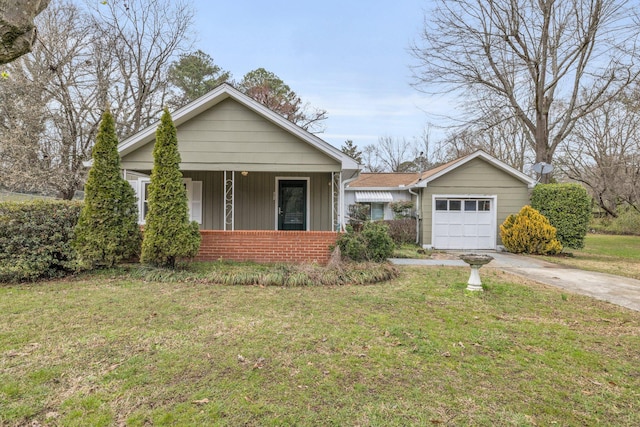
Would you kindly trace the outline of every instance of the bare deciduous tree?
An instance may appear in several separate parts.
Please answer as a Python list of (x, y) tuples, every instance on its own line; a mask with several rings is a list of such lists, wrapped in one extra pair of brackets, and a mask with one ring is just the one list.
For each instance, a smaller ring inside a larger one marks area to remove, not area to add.
[(640, 212), (640, 113), (627, 102), (619, 101), (602, 107), (596, 113), (582, 119), (578, 122), (569, 144), (560, 148), (558, 159), (567, 177), (583, 184), (587, 187), (598, 205), (610, 216), (616, 217), (618, 207), (622, 204), (629, 205)]
[(91, 50), (86, 47), (93, 45), (94, 36), (90, 28), (88, 16), (70, 3), (55, 3), (38, 17), (39, 37), (46, 39), (47, 45), (39, 43), (35, 46), (33, 52), (8, 65), (9, 78), (3, 80), (0, 95), (4, 99), (0, 107), (0, 115), (5, 118), (0, 134), (2, 149), (6, 157), (2, 165), (2, 184), (10, 188), (55, 193), (63, 198), (70, 199), (81, 184), (84, 174), (82, 166), (94, 138), (100, 111), (95, 98), (96, 86), (92, 76), (93, 71)]
[(0, 184), (13, 188), (47, 192), (68, 199), (82, 186), (86, 172), (81, 163), (89, 158), (101, 114), (109, 103), (118, 125), (119, 137), (123, 138), (143, 128), (157, 118), (167, 95), (166, 76), (170, 63), (181, 50), (190, 46), (188, 30), (192, 19), (192, 10), (183, 4), (165, 0), (136, 0), (96, 5), (101, 15), (92, 14), (70, 2), (55, 2), (38, 17), (39, 39), (32, 52), (7, 66), (9, 78), (0, 80), (0, 95), (6, 102), (0, 103), (0, 146), (3, 156), (0, 166)]
[[(415, 85), (422, 90), (436, 92), (455, 92), (463, 95), (466, 103), (471, 99), (489, 99), (518, 121), (528, 137), (536, 156), (535, 160), (550, 163), (559, 144), (570, 135), (579, 120), (616, 97), (639, 76), (634, 61), (640, 26), (633, 22), (638, 6), (634, 1), (620, 0), (435, 0), (437, 6), (428, 14), (420, 42), (413, 46), (413, 53), (418, 61), (415, 71)], [(477, 118), (478, 111), (470, 110), (469, 123)]]
[(481, 150), (499, 159), (517, 170), (528, 172), (528, 168), (534, 163), (535, 155), (532, 148), (530, 134), (523, 129), (521, 122), (510, 116), (505, 115), (499, 108), (493, 109), (484, 103), (478, 108), (483, 108), (484, 114), (473, 123), (452, 130), (446, 138), (437, 144), (436, 152), (442, 159), (451, 160)]
[(108, 69), (112, 70), (107, 84), (112, 110), (117, 119), (120, 138), (128, 136), (147, 126), (158, 118), (168, 96), (168, 74), (171, 63), (179, 54), (187, 52), (191, 46), (191, 38), (190, 29), (193, 23), (194, 12), (190, 4), (181, 0), (130, 0), (126, 2), (111, 2), (96, 5), (95, 12), (94, 25), (102, 31), (103, 39), (109, 43), (111, 58), (104, 57), (104, 62)]
[(402, 138), (395, 138), (388, 136), (378, 138), (378, 143), (365, 146), (362, 155), (364, 169), (369, 172), (417, 172), (420, 167), (415, 162), (416, 158), (417, 144), (413, 141)]

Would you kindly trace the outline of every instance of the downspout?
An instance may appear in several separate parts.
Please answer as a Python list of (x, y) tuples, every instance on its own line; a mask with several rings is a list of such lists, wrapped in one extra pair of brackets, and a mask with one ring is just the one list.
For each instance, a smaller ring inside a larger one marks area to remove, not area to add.
[(421, 215), (420, 214), (420, 197), (419, 193), (415, 193), (410, 187), (408, 190), (410, 194), (415, 195), (416, 197), (416, 244), (419, 244), (420, 219)]

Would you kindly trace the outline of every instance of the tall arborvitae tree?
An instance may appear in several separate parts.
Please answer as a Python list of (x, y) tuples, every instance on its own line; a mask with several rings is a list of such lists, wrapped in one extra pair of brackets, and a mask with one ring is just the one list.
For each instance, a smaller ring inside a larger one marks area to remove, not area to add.
[(189, 219), (186, 190), (183, 183), (182, 174), (179, 168), (180, 156), (178, 149), (177, 132), (169, 112), (166, 107), (156, 132), (155, 146), (153, 150), (154, 162), (149, 188), (148, 201), (149, 210), (146, 217), (141, 259), (143, 263), (152, 264), (158, 266), (174, 268), (177, 259), (194, 257), (198, 252), (201, 238), (198, 223)]
[(134, 190), (120, 174), (120, 159), (117, 149), (118, 141), (113, 117), (108, 109), (103, 113), (93, 152), (93, 166), (90, 171), (85, 189), (84, 206), (77, 225), (74, 244), (82, 264), (87, 267), (110, 267), (122, 260), (137, 256), (140, 250), (141, 235), (138, 223), (138, 211)]

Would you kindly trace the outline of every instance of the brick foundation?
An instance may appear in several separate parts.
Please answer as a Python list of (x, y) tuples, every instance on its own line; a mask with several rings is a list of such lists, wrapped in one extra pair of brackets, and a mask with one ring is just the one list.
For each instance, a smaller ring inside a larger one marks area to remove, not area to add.
[(223, 260), (269, 262), (291, 262), (295, 263), (308, 262), (315, 262), (326, 264), (330, 257), (330, 246), (336, 243), (338, 233), (329, 231), (270, 231), (266, 230), (236, 231), (201, 230), (202, 242), (196, 260)]

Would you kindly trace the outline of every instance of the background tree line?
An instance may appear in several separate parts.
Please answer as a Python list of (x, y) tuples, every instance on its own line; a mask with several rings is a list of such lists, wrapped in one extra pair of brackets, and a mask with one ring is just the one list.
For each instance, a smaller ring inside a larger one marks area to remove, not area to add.
[(640, 66), (638, 61), (640, 36), (639, 3), (631, 0), (434, 0), (425, 14), (425, 26), (411, 50), (415, 59), (413, 85), (422, 92), (444, 94), (458, 102), (457, 109), (449, 114), (451, 126), (447, 136), (433, 147), (440, 157), (451, 158), (482, 149), (517, 169), (532, 174), (530, 167), (539, 161), (556, 165), (554, 175), (538, 176), (541, 181), (570, 179), (585, 185), (601, 208), (614, 217), (620, 206), (640, 211), (640, 196), (638, 189), (640, 174), (640, 137), (637, 124), (640, 119), (638, 104)]
[[(444, 94), (460, 102), (448, 115), (451, 124), (445, 136), (432, 144), (426, 135), (407, 140), (385, 136), (360, 150), (352, 140), (342, 147), (371, 171), (418, 171), (479, 149), (530, 175), (531, 165), (540, 161), (556, 165), (554, 176), (538, 176), (543, 182), (553, 179), (570, 179), (585, 185), (604, 212), (616, 217), (620, 205), (640, 212), (638, 185), (640, 173), (638, 122), (640, 15), (637, 1), (628, 0), (433, 0), (425, 12), (425, 27), (410, 48), (414, 58), (412, 85), (428, 94)], [(202, 95), (222, 81), (231, 81), (246, 93), (308, 130), (320, 131), (327, 114), (304, 103), (278, 76), (259, 67), (236, 82), (204, 52), (192, 50), (191, 30), (193, 11), (188, 3), (159, 0), (77, 4), (63, 0), (54, 0), (37, 19), (39, 39), (32, 53), (9, 65), (0, 83), (0, 186), (54, 192), (68, 199), (85, 179), (81, 165), (95, 136), (99, 115), (106, 105), (110, 104), (122, 139), (156, 120), (163, 105), (178, 107)], [(29, 17), (47, 5), (46, 0), (35, 7)], [(25, 26), (27, 39), (34, 34)]]
[(107, 107), (112, 112), (120, 141), (158, 120), (164, 106), (179, 108), (225, 81), (235, 84), (240, 90), (292, 121), (311, 131), (321, 131), (326, 112), (303, 103), (296, 93), (273, 73), (261, 68), (249, 72), (238, 82), (231, 81), (231, 74), (217, 66), (209, 55), (201, 51), (193, 51), (193, 7), (189, 2), (166, 0), (90, 2), (83, 3), (67, 0), (54, 0), (36, 17), (37, 37), (31, 52), (3, 66), (3, 76), (0, 80), (0, 186), (15, 191), (31, 191), (54, 195), (64, 199), (71, 199), (87, 178), (82, 163), (90, 158), (91, 148), (96, 138), (101, 114)]

